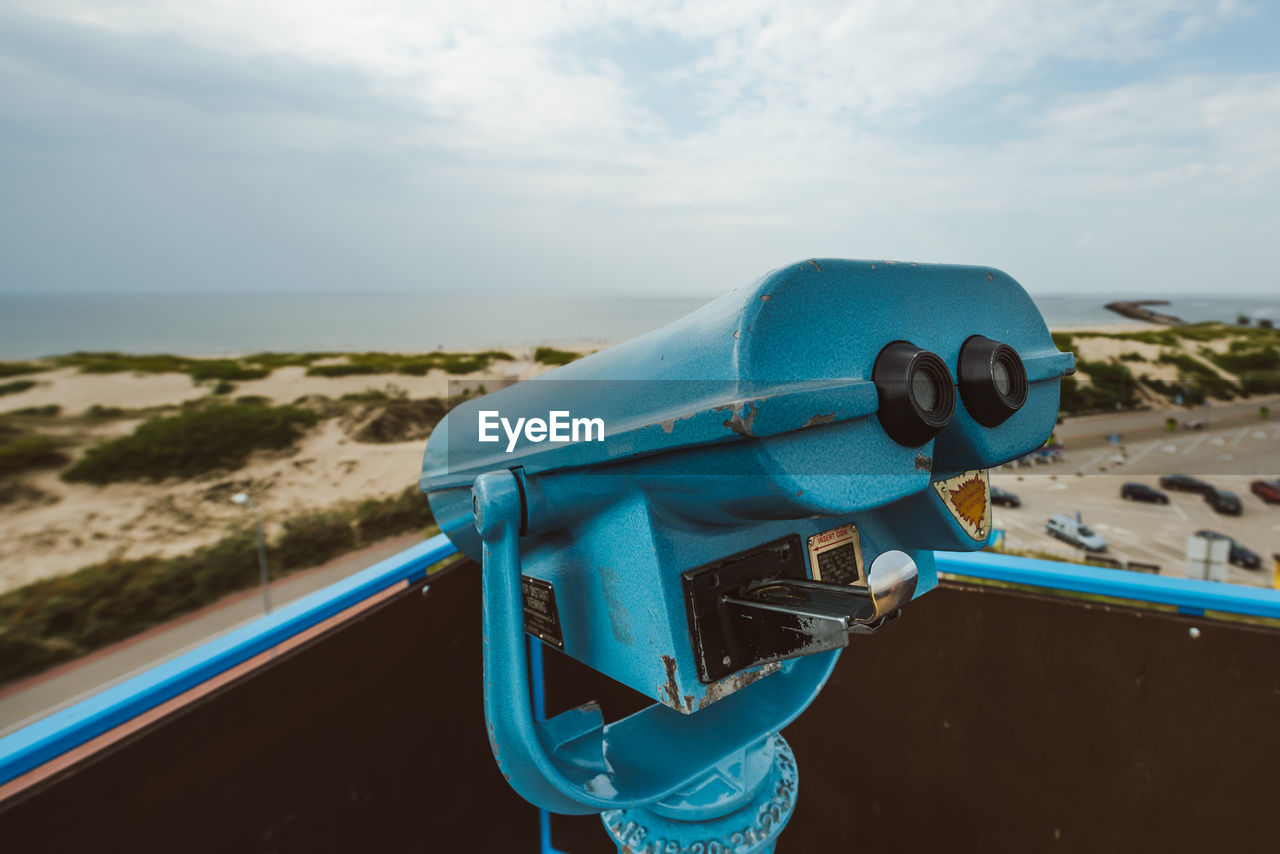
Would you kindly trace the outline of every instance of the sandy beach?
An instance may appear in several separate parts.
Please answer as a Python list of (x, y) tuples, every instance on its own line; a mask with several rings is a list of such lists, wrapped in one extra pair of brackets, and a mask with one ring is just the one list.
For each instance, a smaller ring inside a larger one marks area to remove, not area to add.
[[(180, 555), (214, 542), (248, 520), (245, 509), (229, 501), (235, 492), (250, 491), (261, 510), (270, 538), (286, 518), (395, 495), (417, 481), (426, 436), (390, 443), (356, 441), (354, 435), (379, 409), (373, 405), (351, 407), (346, 414), (321, 421), (290, 450), (254, 453), (243, 468), (191, 478), (95, 485), (62, 481), (57, 470), (43, 470), (8, 478), (22, 485), (18, 495), (0, 506), (0, 592), (111, 559)], [(51, 406), (61, 407), (60, 417), (18, 416), (10, 419), (28, 428), (69, 442), (77, 455), (97, 442), (130, 433), (148, 416), (169, 414), (185, 403), (212, 396), (212, 385), (179, 373), (80, 373), (74, 368), (62, 368), (24, 376), (37, 384), (28, 390), (0, 397), (0, 413)], [(262, 396), (279, 405), (317, 394), (335, 400), (375, 389), (413, 400), (447, 397), (451, 381), (494, 384), (529, 378), (552, 368), (533, 360), (531, 349), (514, 349), (514, 361), (496, 361), (484, 370), (460, 376), (434, 370), (423, 376), (388, 374), (331, 377), (307, 376), (305, 367), (280, 367), (264, 379), (237, 382), (233, 397)], [(128, 417), (100, 420), (83, 417), (93, 406), (125, 408)]]
[[(368, 499), (394, 496), (417, 481), (428, 427), (401, 441), (360, 441), (355, 437), (387, 404), (342, 402), (340, 415), (325, 417), (289, 449), (254, 453), (242, 468), (190, 478), (91, 485), (63, 481), (56, 468), (3, 476), (8, 495), (0, 494), (0, 592), (107, 560), (183, 554), (215, 542), (248, 521), (245, 510), (229, 501), (235, 492), (249, 491), (262, 510), (269, 538), (278, 533), (284, 520), (298, 515), (347, 507)], [(49, 435), (62, 442), (72, 461), (101, 441), (128, 434), (148, 418), (178, 412), (186, 404), (214, 398), (214, 381), (195, 382), (187, 373), (84, 373), (75, 367), (60, 367), (22, 376), (35, 386), (0, 397), (0, 412), (15, 429)], [(460, 376), (433, 369), (420, 376), (397, 373), (327, 377), (308, 375), (306, 366), (277, 367), (266, 378), (237, 381), (225, 400), (250, 396), (281, 405), (319, 396), (336, 403), (346, 395), (383, 395), (412, 401), (448, 397), (451, 381), (495, 385), (529, 378), (552, 368), (535, 360), (532, 348), (508, 349), (513, 360), (492, 360), (485, 369)], [(1159, 359), (1169, 347), (1117, 335), (1160, 330), (1149, 324), (1127, 322), (1062, 328), (1056, 331), (1069, 334), (1082, 359), (1131, 366), (1133, 375), (1171, 383), (1179, 379), (1179, 366)], [(1226, 379), (1232, 377), (1203, 355), (1202, 346), (1221, 353), (1229, 342), (1226, 338), (1185, 346), (1179, 351)], [(1137, 390), (1150, 407), (1161, 409), (1172, 404), (1145, 386)], [(59, 407), (57, 416), (15, 415), (15, 411), (37, 412), (41, 407)], [(90, 415), (96, 408), (125, 410), (106, 418)], [(317, 366), (346, 360), (340, 357), (313, 362)]]

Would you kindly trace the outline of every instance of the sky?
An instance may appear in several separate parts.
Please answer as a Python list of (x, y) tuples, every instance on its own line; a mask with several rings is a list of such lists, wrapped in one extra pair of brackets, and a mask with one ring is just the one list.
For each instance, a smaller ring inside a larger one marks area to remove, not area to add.
[(1280, 291), (1280, 14), (1274, 4), (1183, 0), (904, 0), (844, 3), (797, 0), (462, 2), (0, 0), (0, 293), (260, 291), (458, 291), (714, 295), (804, 257), (840, 257), (991, 265), (1011, 274), (1032, 292), (1161, 295), (1267, 294)]

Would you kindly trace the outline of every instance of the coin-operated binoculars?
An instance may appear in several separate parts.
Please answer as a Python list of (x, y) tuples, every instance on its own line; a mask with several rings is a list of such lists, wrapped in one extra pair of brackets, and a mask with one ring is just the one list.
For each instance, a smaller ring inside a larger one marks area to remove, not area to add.
[[(1056, 424), (1060, 377), (1073, 371), (1073, 356), (1058, 352), (1033, 301), (1011, 277), (989, 268), (818, 259), (780, 269), (662, 329), (454, 408), (428, 442), (421, 483), (441, 527), (463, 552), (483, 563), (485, 708), (493, 753), (514, 790), (537, 806), (563, 814), (598, 813), (621, 851), (769, 852), (796, 805), (797, 765), (779, 732), (814, 700), (852, 634), (873, 632), (936, 584), (933, 549), (979, 550), (991, 532), (991, 507), (986, 470), (1038, 447)], [(608, 723), (593, 703), (537, 723), (530, 708), (525, 632), (657, 701), (634, 715)]]

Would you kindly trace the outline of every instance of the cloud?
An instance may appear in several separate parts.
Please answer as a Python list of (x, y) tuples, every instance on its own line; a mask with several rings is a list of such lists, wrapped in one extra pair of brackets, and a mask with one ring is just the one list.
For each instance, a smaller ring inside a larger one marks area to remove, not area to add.
[[(299, 3), (48, 2), (13, 10), (0, 23), (0, 71), (17, 84), (0, 96), (0, 175), (12, 188), (0, 210), (14, 230), (0, 240), (2, 287), (459, 287), (718, 291), (794, 258), (820, 254), (996, 264), (1045, 291), (1079, 287), (1081, 269), (1116, 271), (1092, 285), (1194, 289), (1202, 280), (1186, 272), (1189, 258), (1226, 256), (1233, 281), (1256, 281), (1265, 259), (1253, 239), (1280, 224), (1267, 201), (1280, 187), (1280, 69), (1175, 68), (1190, 43), (1248, 20), (1249, 8), (1184, 0), (862, 4), (741, 2)], [(98, 246), (92, 263), (58, 249)]]

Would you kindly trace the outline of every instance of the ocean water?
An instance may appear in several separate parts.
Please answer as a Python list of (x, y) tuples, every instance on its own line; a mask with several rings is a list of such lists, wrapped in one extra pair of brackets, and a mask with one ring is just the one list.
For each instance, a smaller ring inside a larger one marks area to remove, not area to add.
[[(86, 350), (207, 355), (242, 354), (261, 351), (408, 351), (569, 344), (588, 346), (624, 340), (659, 327), (690, 312), (713, 297), (543, 296), (525, 294), (423, 293), (0, 295), (0, 359), (20, 359)], [(1215, 320), (1233, 322), (1239, 312), (1280, 322), (1280, 297), (1176, 298), (1160, 310), (1190, 321)], [(1107, 296), (1051, 294), (1034, 297), (1051, 327), (1131, 322), (1102, 308)]]

